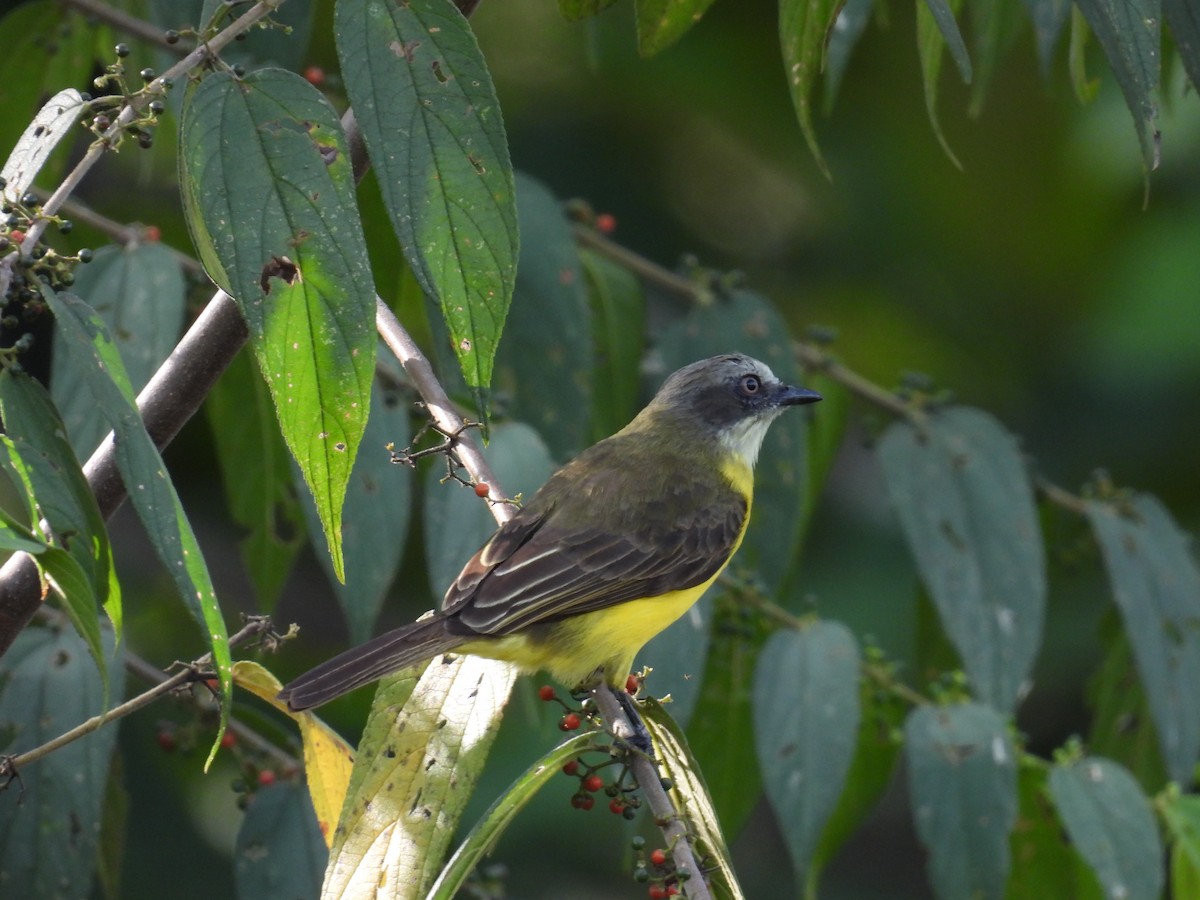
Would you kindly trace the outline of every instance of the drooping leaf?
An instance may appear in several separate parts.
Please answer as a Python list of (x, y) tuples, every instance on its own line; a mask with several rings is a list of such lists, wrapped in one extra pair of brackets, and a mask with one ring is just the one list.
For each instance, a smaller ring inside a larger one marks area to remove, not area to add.
[(754, 683), (754, 736), (766, 794), (784, 835), (799, 884), (804, 882), (822, 834), (842, 792), (853, 755), (859, 724), (859, 649), (851, 632), (838, 622), (821, 621), (804, 630), (779, 630), (768, 640), (759, 656)]
[(248, 325), (259, 367), (272, 392), (283, 435), (317, 503), (337, 577), (344, 577), (341, 544), (342, 503), (367, 418), (376, 347), (373, 287), (364, 239), (356, 211), (349, 155), (337, 117), (322, 95), (297, 74), (268, 68), (239, 79), (226, 72), (207, 76), (188, 98), (180, 126), (180, 166), (182, 191), (189, 227), (210, 276), (237, 300)]
[(594, 441), (609, 436), (623, 427), (636, 415), (640, 393), (640, 366), (644, 341), (644, 302), (640, 282), (630, 271), (593, 251), (580, 250), (580, 258), (591, 304), (591, 317), (596, 369), (592, 381), (592, 433)]
[(596, 15), (613, 4), (616, 0), (558, 0), (559, 11), (567, 21), (576, 21)]
[(1171, 877), (1171, 896), (1176, 898), (1200, 896), (1200, 797), (1192, 793), (1172, 796), (1163, 807), (1163, 814), (1171, 839), (1170, 873)]
[(722, 824), (718, 817), (698, 763), (691, 753), (686, 738), (663, 706), (652, 698), (643, 702), (641, 715), (650, 734), (660, 762), (659, 771), (673, 783), (669, 794), (676, 808), (687, 823), (692, 846), (698, 857), (709, 867), (705, 874), (712, 896), (718, 900), (742, 900), (743, 896), (722, 831)]
[(99, 672), (102, 691), (102, 703), (105, 709), (109, 704), (109, 685), (104, 657), (103, 643), (98, 601), (87, 573), (72, 555), (59, 547), (47, 547), (45, 551), (35, 557), (40, 572), (61, 599), (68, 617), (87, 647)]
[[(411, 671), (383, 681), (379, 689), (357, 753), (355, 769), (336, 832), (322, 896), (332, 898), (371, 895), (384, 878), (395, 890), (394, 897), (424, 897), (440, 870), (451, 838), (488, 754), (517, 671), (511, 665), (472, 656), (435, 658), (413, 688)], [(411, 690), (406, 702), (391, 697), (393, 683), (398, 683), (402, 696)]]
[(38, 174), (58, 144), (71, 130), (82, 113), (83, 99), (79, 92), (72, 87), (60, 91), (48, 100), (36, 114), (16, 143), (0, 171), (5, 186), (0, 193), (8, 202), (15, 202), (32, 187)]
[(1040, 67), (1044, 75), (1049, 72), (1056, 46), (1071, 9), (1070, 0), (1022, 0), (1032, 20), (1036, 39)]
[(1016, 755), (1002, 717), (992, 709), (975, 703), (944, 707), (920, 706), (910, 714), (905, 726), (909, 779), (918, 836), (929, 854), (930, 881), (938, 898), (1003, 898), (1010, 865), (1009, 835), (1017, 816)]
[[(969, 60), (953, 15), (961, 5), (961, 0), (916, 0), (917, 18), (917, 43), (921, 65), (927, 114), (934, 133), (947, 156), (956, 167), (961, 169), (962, 165), (953, 152), (943, 132), (937, 110), (940, 77), (943, 55), (947, 40), (945, 28), (950, 28), (957, 41), (951, 45), (953, 54), (956, 45), (961, 49), (962, 61), (958, 63), (965, 81), (970, 82)], [(962, 66), (964, 61), (968, 67), (964, 73)], [(936, 4), (938, 12), (934, 12), (932, 4)]]
[(827, 43), (840, 9), (846, 0), (779, 0), (779, 28), (785, 72), (793, 103), (803, 135), (816, 162), (827, 178), (831, 177), (828, 167), (821, 153), (812, 120), (812, 99), (813, 87), (825, 65)]
[[(108, 726), (65, 745), (21, 771), (20, 788), (0, 793), (0, 883), (11, 886), (23, 897), (85, 897), (91, 894), (109, 765), (118, 731)], [(102, 687), (82, 641), (73, 631), (31, 628), (24, 630), (0, 660), (0, 732), (16, 735), (5, 751), (19, 754), (41, 745), (102, 711)], [(106, 630), (103, 655), (109, 660), (108, 678), (115, 696), (123, 692), (124, 670), (119, 657), (114, 658), (112, 633)]]
[(1162, 5), (1166, 20), (1170, 28), (1176, 49), (1179, 54), (1185, 70), (1195, 89), (1200, 89), (1200, 4), (1193, 0), (1162, 0)]
[[(135, 243), (123, 247), (107, 246), (98, 249), (91, 263), (78, 267), (73, 292), (90, 305), (105, 323), (124, 361), (134, 393), (140, 392), (175, 346), (183, 324), (186, 287), (180, 267), (170, 250), (158, 243)], [(79, 457), (86, 460), (108, 432), (102, 420), (94, 416), (94, 407), (83, 384), (83, 374), (71, 368), (69, 355), (53, 354), (51, 370), (51, 394), (65, 421), (72, 446)]]
[(925, 6), (930, 13), (958, 69), (964, 83), (970, 84), (973, 76), (972, 67), (967, 48), (955, 18), (961, 8), (961, 0), (919, 0), (918, 7)]
[(1157, 93), (1160, 75), (1162, 1), (1158, 0), (1079, 0), (1076, 4), (1097, 38), (1122, 91), (1133, 118), (1142, 151), (1143, 164), (1147, 172), (1154, 170), (1159, 162), (1159, 145)]
[(674, 43), (700, 19), (714, 0), (634, 0), (639, 52), (644, 57), (652, 56)]
[(274, 675), (257, 663), (249, 660), (239, 660), (233, 666), (233, 677), (237, 685), (249, 691), (295, 720), (299, 727), (303, 746), (305, 779), (318, 827), (326, 846), (331, 845), (335, 828), (346, 796), (354, 758), (353, 750), (341, 737), (311, 711), (293, 712), (277, 697), (283, 686)]
[(248, 804), (234, 847), (234, 872), (237, 897), (243, 900), (260, 900), (264, 898), (301, 898), (318, 897), (328, 857), (328, 850), (322, 838), (309, 796), (301, 783), (286, 780), (255, 791)]
[(516, 178), (522, 245), (514, 297), (506, 325), (505, 337), (496, 355), (495, 390), (508, 400), (510, 415), (536, 428), (556, 461), (564, 462), (592, 443), (591, 420), (594, 372), (591, 313), (579, 257), (570, 226), (559, 202), (543, 184), (523, 174)]
[(851, 55), (865, 31), (875, 7), (875, 0), (846, 0), (835, 18), (825, 51), (824, 103), (827, 111), (832, 109)]
[(1041, 639), (1046, 591), (1045, 557), (1031, 483), (1015, 439), (991, 417), (981, 411), (958, 407), (931, 414), (925, 434), (904, 421), (890, 426), (878, 447), (891, 498), (918, 569), (978, 696), (998, 709), (1012, 710), (1029, 673)]
[(1094, 871), (1107, 897), (1121, 897), (1130, 900), (1154, 900), (1160, 896), (1163, 885), (1162, 847), (1149, 803), (1128, 771), (1111, 760), (1089, 757), (1067, 765), (1055, 766), (1049, 777), (1049, 791), (1072, 843)]
[(155, 550), (173, 580), (177, 590), (203, 632), (221, 688), (221, 722), (206, 765), (210, 764), (220, 741), (229, 708), (231, 688), (230, 675), (231, 658), (226, 628), (201, 549), (158, 451), (143, 425), (121, 360), (111, 337), (95, 313), (76, 297), (43, 289), (43, 294), (53, 312), (62, 342), (59, 351), (75, 355), (74, 366), (88, 372), (86, 385), (96, 404), (97, 413), (104, 418), (115, 433), (115, 459), (131, 501)]
[(974, 60), (971, 97), (968, 109), (970, 115), (979, 116), (982, 112), (986, 93), (998, 68), (1003, 55), (1011, 45), (1024, 23), (1015, 4), (999, 0), (983, 0), (970, 6), (970, 14)]
[(306, 530), (287, 447), (283, 440), (267, 386), (260, 377), (249, 351), (238, 353), (208, 395), (204, 406), (213, 438), (227, 506), (235, 523), (247, 532), (239, 545), (246, 569), (264, 612), (272, 610), (303, 544)]
[[(331, 579), (338, 602), (347, 623), (351, 642), (358, 643), (368, 639), (403, 556), (412, 500), (412, 474), (392, 463), (387, 447), (389, 443), (401, 448), (409, 443), (409, 399), (391, 378), (377, 377), (372, 391), (371, 414), (348, 487), (344, 511), (343, 542), (346, 563), (344, 584), (339, 585), (324, 556), (321, 561)], [(312, 535), (319, 526), (314, 506), (306, 498), (302, 505)]]
[(1142, 493), (1133, 498), (1126, 513), (1111, 504), (1088, 502), (1088, 517), (1101, 548), (1117, 606), (1120, 610), (1158, 733), (1160, 747), (1171, 778), (1188, 784), (1200, 751), (1200, 572), (1184, 537), (1159, 499)]
[[(455, 482), (440, 483), (447, 473), (439, 461), (429, 467), (424, 498), (424, 519), (426, 561), (433, 592), (440, 597), (458, 575), (465, 564), (495, 530), (496, 524), (485, 501)], [(533, 429), (520, 423), (501, 423), (493, 428), (487, 455), (500, 486), (511, 497), (521, 494), (527, 499), (548, 479), (554, 468), (544, 444)]]
[[(809, 415), (820, 415), (820, 405), (788, 410), (771, 427), (763, 443), (756, 469), (755, 480), (760, 489), (756, 492), (749, 528), (732, 566), (749, 571), (772, 595), (780, 588), (796, 563), (807, 495), (806, 425)], [(778, 378), (788, 384), (799, 384), (802, 379), (793, 355), (787, 325), (767, 299), (751, 291), (738, 290), (705, 306), (695, 305), (682, 321), (661, 330), (654, 349), (660, 364), (659, 381), (674, 370), (703, 358), (730, 352), (743, 352), (767, 364)]]
[(1095, 98), (1100, 86), (1100, 78), (1088, 78), (1086, 68), (1086, 48), (1090, 31), (1087, 22), (1078, 5), (1070, 4), (1069, 70), (1073, 89), (1077, 99), (1081, 104), (1090, 102)]
[(489, 72), (470, 27), (454, 5), (443, 0), (414, 0), (404, 3), (379, 3), (368, 0), (341, 0), (335, 8), (335, 33), (344, 82), (362, 131), (394, 228), (411, 267), (423, 290), (440, 305), (467, 386), (481, 393), (491, 384), (493, 362), (513, 294), (519, 241), (514, 180), (501, 113)]

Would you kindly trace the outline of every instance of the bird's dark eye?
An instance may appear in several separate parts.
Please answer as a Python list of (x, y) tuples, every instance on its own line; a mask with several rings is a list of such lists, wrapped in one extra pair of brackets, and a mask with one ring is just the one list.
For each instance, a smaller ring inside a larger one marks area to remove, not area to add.
[(751, 396), (756, 394), (760, 391), (762, 386), (761, 381), (756, 375), (744, 375), (739, 382), (739, 389), (742, 394), (746, 396)]

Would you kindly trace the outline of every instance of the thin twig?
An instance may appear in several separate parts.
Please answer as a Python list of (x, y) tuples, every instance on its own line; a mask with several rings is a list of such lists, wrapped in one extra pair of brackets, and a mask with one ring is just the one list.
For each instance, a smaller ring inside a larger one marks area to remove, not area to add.
[(704, 284), (680, 275), (669, 269), (656, 263), (603, 235), (594, 229), (584, 225), (575, 225), (573, 231), (576, 242), (597, 252), (631, 272), (649, 284), (694, 302), (705, 303), (712, 299), (712, 291)]
[(90, 17), (109, 24), (118, 30), (152, 44), (172, 54), (183, 56), (189, 52), (190, 47), (168, 42), (162, 29), (99, 0), (63, 0), (66, 5), (76, 8)]
[[(38, 760), (50, 753), (95, 731), (104, 725), (117, 720), (148, 705), (160, 697), (195, 679), (196, 674), (211, 663), (211, 654), (205, 654), (170, 677), (165, 676), (155, 686), (106, 712), (91, 718), (72, 729), (37, 747), (13, 756), (0, 757), (0, 779), (7, 779), (18, 773), (21, 768)], [(270, 625), (269, 620), (255, 618), (229, 639), (230, 647), (236, 646), (250, 638), (262, 634)]]

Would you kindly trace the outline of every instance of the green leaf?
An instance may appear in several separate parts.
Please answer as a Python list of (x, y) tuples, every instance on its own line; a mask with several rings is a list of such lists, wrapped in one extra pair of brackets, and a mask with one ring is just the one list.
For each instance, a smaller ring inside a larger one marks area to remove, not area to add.
[(1200, 4), (1195, 0), (1162, 0), (1163, 11), (1174, 40), (1174, 44), (1193, 87), (1200, 89)]
[(822, 397), (819, 408), (806, 422), (807, 473), (801, 518), (801, 545), (806, 534), (823, 487), (841, 448), (849, 416), (851, 396), (847, 389), (822, 372), (814, 371), (806, 375), (806, 386), (820, 393)]
[(1024, 22), (1015, 5), (1004, 0), (981, 0), (970, 7), (970, 13), (975, 63), (973, 71), (971, 99), (968, 107), (970, 115), (978, 117), (982, 113), (986, 92), (1005, 52), (1012, 44)]
[(780, 630), (769, 638), (758, 659), (754, 687), (754, 735), (766, 796), (779, 822), (800, 884), (804, 882), (820, 839), (845, 785), (859, 727), (859, 652), (856, 640), (843, 624), (821, 620), (805, 630)]
[(1178, 898), (1200, 896), (1200, 796), (1193, 794), (1170, 796), (1161, 809), (1171, 838), (1171, 897)]
[[(374, 624), (403, 557), (412, 502), (412, 474), (392, 463), (386, 444), (404, 447), (409, 443), (409, 399), (391, 378), (377, 377), (372, 391), (371, 414), (363, 440), (363, 450), (356, 461), (346, 495), (343, 543), (346, 563), (344, 584), (338, 584), (325, 556), (321, 561), (331, 579), (353, 643), (363, 642), (371, 636)], [(319, 527), (315, 507), (309, 502), (303, 502), (303, 509), (312, 534)]]
[[(734, 569), (750, 569), (772, 595), (783, 585), (797, 560), (807, 494), (807, 422), (811, 409), (820, 416), (820, 404), (815, 407), (790, 410), (771, 426), (762, 446), (756, 470), (757, 490), (749, 528), (733, 563)], [(683, 321), (660, 330), (656, 346), (657, 372), (660, 378), (685, 365), (706, 357), (737, 351), (744, 352), (767, 364), (781, 381), (798, 385), (801, 376), (792, 352), (791, 339), (785, 322), (770, 301), (753, 292), (738, 290), (707, 305), (693, 307)]]
[(558, 0), (559, 10), (563, 17), (568, 21), (578, 21), (585, 18), (597, 15), (613, 4), (616, 0)]
[(641, 702), (641, 715), (653, 741), (662, 774), (673, 782), (670, 794), (676, 808), (687, 823), (687, 832), (697, 857), (706, 861), (706, 877), (712, 896), (718, 900), (741, 900), (743, 895), (733, 869), (731, 857), (723, 836), (721, 826), (698, 763), (692, 754), (683, 733), (661, 704), (651, 698)]
[(973, 76), (970, 58), (955, 17), (961, 8), (961, 0), (920, 0), (918, 7), (925, 6), (930, 13), (945, 43), (948, 47), (964, 83), (970, 84)]
[(1128, 771), (1115, 762), (1093, 757), (1053, 768), (1049, 778), (1049, 790), (1071, 841), (1096, 874), (1107, 897), (1119, 897), (1131, 900), (1154, 900), (1159, 897), (1163, 886), (1162, 848), (1153, 814), (1147, 800)]
[(424, 897), (441, 869), (446, 850), (488, 755), (517, 671), (507, 664), (472, 656), (434, 659), (413, 688), (411, 670), (381, 683), (357, 752), (349, 790), (334, 838), (324, 895), (348, 897), (374, 893), (385, 871), (389, 883), (404, 886), (405, 896)]
[(802, 132), (813, 156), (826, 178), (832, 177), (821, 153), (812, 122), (811, 96), (813, 87), (825, 65), (826, 47), (839, 11), (846, 0), (779, 0), (779, 28), (784, 66), (792, 100)]
[(319, 897), (328, 854), (307, 790), (299, 781), (285, 781), (257, 790), (250, 798), (234, 847), (234, 874), (237, 898), (251, 899)]
[(344, 578), (341, 544), (342, 503), (367, 418), (376, 347), (374, 294), (366, 248), (355, 206), (353, 178), (346, 143), (336, 116), (322, 95), (297, 74), (263, 69), (240, 80), (228, 73), (211, 74), (190, 94), (181, 121), (180, 177), (189, 226), (210, 276), (237, 300), (248, 325), (259, 367), (272, 392), (283, 435), (315, 499), (338, 578)]
[(851, 55), (869, 24), (875, 5), (875, 0), (845, 0), (834, 21), (825, 51), (825, 92), (824, 101), (826, 110), (832, 109)]
[(1078, 0), (1077, 6), (1099, 41), (1132, 115), (1141, 146), (1144, 166), (1148, 173), (1157, 167), (1159, 160), (1158, 106), (1156, 96), (1159, 87), (1161, 44), (1161, 0)]
[(453, 900), (479, 862), (494, 849), (496, 843), (515, 817), (529, 802), (539, 790), (560, 774), (563, 765), (590, 749), (595, 749), (596, 732), (588, 731), (568, 738), (532, 765), (506, 790), (493, 803), (456, 850), (428, 892), (428, 900)]
[(1200, 750), (1200, 572), (1184, 537), (1158, 498), (1140, 493), (1128, 505), (1128, 514), (1112, 505), (1093, 501), (1088, 503), (1088, 516), (1103, 555), (1117, 605), (1125, 625), (1157, 729), (1163, 757), (1171, 778), (1189, 784)]
[(87, 573), (67, 551), (56, 547), (47, 547), (44, 552), (35, 557), (39, 569), (63, 601), (63, 607), (76, 631), (83, 640), (97, 667), (101, 679), (103, 708), (107, 709), (109, 702), (109, 687), (107, 667), (105, 661), (97, 599)]
[(630, 270), (590, 250), (580, 250), (579, 256), (586, 282), (590, 301), (595, 367), (592, 383), (592, 436), (597, 441), (623, 428), (637, 413), (640, 396), (640, 365), (644, 344), (644, 299), (640, 283)]
[(639, 53), (645, 57), (654, 55), (674, 43), (700, 19), (714, 0), (635, 0), (635, 11)]
[(79, 91), (70, 88), (59, 91), (42, 106), (16, 143), (0, 171), (5, 187), (0, 192), (6, 200), (15, 202), (31, 188), (41, 170), (60, 141), (72, 131), (83, 110), (83, 100)]
[(1154, 720), (1144, 687), (1140, 682), (1127, 633), (1120, 625), (1116, 611), (1109, 611), (1102, 625), (1102, 663), (1090, 680), (1087, 689), (1087, 698), (1092, 714), (1087, 746), (1093, 754), (1114, 759), (1130, 769), (1146, 791), (1157, 791), (1169, 781)]
[(817, 876), (873, 809), (890, 783), (900, 752), (900, 741), (897, 734), (908, 707), (892, 694), (876, 687), (865, 678), (860, 680), (859, 690), (861, 713), (854, 753), (845, 780), (845, 787), (828, 819), (819, 843), (813, 854), (806, 886), (807, 896), (817, 896)]
[[(92, 262), (77, 269), (73, 292), (93, 308), (111, 333), (125, 365), (134, 393), (140, 391), (174, 348), (183, 325), (186, 286), (179, 264), (170, 249), (158, 243), (133, 243), (123, 247), (107, 246), (97, 250)], [(52, 355), (50, 392), (65, 421), (72, 446), (80, 459), (87, 459), (107, 434), (103, 421), (94, 415), (94, 407), (84, 386), (84, 374), (69, 367), (70, 356)]]
[(227, 505), (234, 522), (248, 533), (240, 542), (240, 551), (263, 611), (272, 610), (305, 539), (304, 516), (294, 483), (289, 453), (281, 435), (267, 386), (259, 375), (250, 352), (238, 353), (206, 398), (205, 409), (214, 442)]
[(961, 406), (930, 414), (925, 434), (907, 422), (897, 422), (887, 430), (878, 448), (890, 495), (917, 566), (937, 608), (946, 632), (960, 655), (976, 695), (999, 709), (1012, 710), (1028, 676), (1041, 640), (1046, 592), (1045, 558), (1031, 483), (1016, 440), (989, 414)]
[[(460, 572), (463, 566), (497, 528), (486, 501), (453, 481), (441, 482), (447, 472), (438, 460), (428, 471), (424, 501), (424, 528), (426, 560), (430, 581), (436, 595), (441, 596)], [(511, 497), (521, 494), (528, 499), (549, 477), (555, 468), (538, 434), (522, 423), (502, 423), (493, 428), (488, 457), (500, 486)]]
[[(954, 12), (961, 6), (962, 0), (916, 0), (917, 17), (917, 42), (921, 65), (927, 114), (934, 133), (948, 158), (960, 170), (962, 165), (952, 150), (942, 130), (937, 111), (940, 75), (944, 48), (948, 40), (942, 23), (951, 29), (957, 41), (951, 45), (953, 55), (956, 46), (961, 49), (963, 63), (957, 61), (965, 82), (970, 82), (969, 60), (954, 18)], [(962, 68), (964, 61), (968, 67), (964, 72)], [(943, 18), (939, 22), (939, 12)]]
[(211, 652), (221, 691), (221, 723), (206, 765), (210, 765), (223, 733), (231, 696), (231, 659), (226, 629), (204, 558), (158, 450), (144, 428), (122, 363), (112, 339), (95, 313), (77, 298), (43, 289), (43, 295), (53, 312), (63, 340), (60, 350), (77, 356), (77, 366), (91, 370), (86, 383), (98, 409), (115, 433), (115, 455), (118, 469), (127, 488), (129, 499), (138, 515), (159, 558), (166, 567), (181, 597), (200, 625)]
[(731, 835), (737, 835), (759, 802), (761, 794), (761, 775), (753, 742), (747, 739), (754, 729), (753, 680), (758, 657), (764, 638), (760, 631), (747, 627), (746, 622), (738, 613), (736, 604), (718, 595), (714, 606), (708, 655), (702, 666), (703, 680), (688, 726), (688, 740), (712, 787), (711, 798), (725, 832)]
[(1103, 900), (1104, 895), (1092, 872), (1064, 839), (1062, 828), (1047, 792), (1048, 767), (1040, 763), (1020, 766), (1018, 777), (1019, 810), (1010, 842), (1012, 865), (1005, 896), (1013, 900)]
[(1003, 898), (1010, 865), (1009, 836), (1017, 816), (1016, 754), (1003, 719), (994, 709), (970, 703), (946, 707), (920, 706), (910, 714), (905, 726), (909, 779), (918, 836), (929, 853), (930, 879), (939, 898)]
[(1073, 89), (1077, 99), (1082, 104), (1090, 103), (1095, 97), (1100, 87), (1100, 78), (1088, 79), (1086, 69), (1086, 51), (1087, 41), (1090, 31), (1086, 20), (1077, 4), (1070, 4), (1070, 17), (1071, 25), (1069, 47), (1069, 68)]
[(459, 11), (444, 0), (411, 0), (405, 3), (380, 3), (369, 0), (340, 0), (335, 9), (335, 31), (345, 87), (356, 114), (396, 233), (412, 269), (425, 292), (441, 306), (466, 383), (479, 392), (491, 384), (493, 362), (514, 289), (518, 242), (514, 181), (503, 122), (492, 81), (472, 31)]
[[(17, 888), (16, 895), (32, 897), (88, 897), (91, 893), (109, 765), (118, 731), (108, 726), (65, 745), (21, 772), (19, 795), (8, 796), (0, 806), (0, 883)], [(103, 711), (102, 686), (88, 658), (88, 651), (74, 631), (31, 628), (22, 631), (0, 661), (0, 732), (16, 734), (6, 753), (20, 753), (33, 749)], [(109, 659), (108, 676), (114, 695), (122, 695), (125, 669), (113, 651), (112, 634), (105, 630), (105, 656)]]
[(518, 208), (523, 239), (515, 292), (503, 340), (496, 355), (495, 390), (508, 398), (510, 414), (536, 428), (556, 460), (565, 461), (593, 443), (591, 430), (594, 375), (592, 326), (587, 293), (571, 227), (558, 200), (541, 183), (523, 174), (517, 177)]
[(1044, 76), (1048, 75), (1053, 59), (1055, 49), (1070, 12), (1072, 5), (1068, 0), (1022, 0), (1032, 20), (1036, 39), (1040, 67)]

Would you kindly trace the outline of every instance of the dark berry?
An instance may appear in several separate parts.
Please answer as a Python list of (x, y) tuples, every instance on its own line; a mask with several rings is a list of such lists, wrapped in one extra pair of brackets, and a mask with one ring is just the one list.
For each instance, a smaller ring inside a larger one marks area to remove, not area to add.
[(118, 43), (114, 49), (115, 53), (118, 58), (126, 58), (130, 53), (130, 47), (124, 43)]
[(176, 44), (180, 38), (180, 33), (174, 29), (164, 32), (164, 38), (167, 44), (172, 45)]
[(144, 82), (148, 83), (154, 80), (156, 76), (156, 73), (154, 69), (148, 67), (141, 70), (139, 74)]
[(94, 257), (94, 251), (87, 248), (83, 248), (78, 253), (78, 257), (81, 263), (90, 263)]

